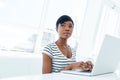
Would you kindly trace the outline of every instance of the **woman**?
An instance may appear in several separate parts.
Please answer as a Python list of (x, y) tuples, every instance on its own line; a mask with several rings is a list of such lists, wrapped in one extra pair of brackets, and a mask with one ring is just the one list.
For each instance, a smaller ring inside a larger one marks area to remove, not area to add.
[(42, 54), (43, 54), (43, 66), (42, 70), (43, 74), (48, 73), (56, 72), (60, 72), (62, 70), (68, 70), (77, 69), (88, 70), (92, 70), (93, 65), (92, 64), (90, 61), (84, 62), (76, 62), (76, 51), (67, 44), (67, 41), (68, 39), (72, 34), (74, 27), (74, 23), (72, 19), (67, 15), (63, 15), (59, 17), (56, 23), (56, 30), (59, 36), (58, 40), (44, 47)]

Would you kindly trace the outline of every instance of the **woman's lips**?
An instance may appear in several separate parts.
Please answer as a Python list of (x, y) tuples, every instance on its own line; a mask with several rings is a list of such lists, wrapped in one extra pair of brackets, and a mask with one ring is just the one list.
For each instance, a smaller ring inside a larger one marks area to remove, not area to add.
[(70, 35), (70, 32), (65, 32), (62, 34), (66, 35)]

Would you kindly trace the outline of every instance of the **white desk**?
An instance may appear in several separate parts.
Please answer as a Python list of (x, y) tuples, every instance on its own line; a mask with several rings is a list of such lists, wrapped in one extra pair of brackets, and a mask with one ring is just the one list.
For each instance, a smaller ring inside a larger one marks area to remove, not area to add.
[(52, 73), (54, 74), (50, 74), (38, 75), (34, 75), (19, 77), (15, 77), (11, 78), (13, 77), (9, 78), (5, 78), (1, 79), (0, 80), (120, 80), (120, 77), (119, 77), (115, 74), (114, 73), (102, 75), (89, 77), (90, 76), (85, 76), (75, 75), (60, 73)]
[(87, 76), (83, 76), (70, 74), (58, 73), (54, 74), (56, 73), (52, 74), (49, 74), (45, 75), (47, 74), (43, 75), (43, 79), (41, 80), (120, 80), (120, 77), (119, 77), (115, 74), (114, 73), (102, 75), (96, 76), (91, 76), (93, 77)]
[(42, 80), (42, 76), (40, 75), (31, 75), (27, 76), (21, 76), (17, 77), (19, 76), (15, 77), (10, 77), (4, 78), (0, 78), (0, 80)]

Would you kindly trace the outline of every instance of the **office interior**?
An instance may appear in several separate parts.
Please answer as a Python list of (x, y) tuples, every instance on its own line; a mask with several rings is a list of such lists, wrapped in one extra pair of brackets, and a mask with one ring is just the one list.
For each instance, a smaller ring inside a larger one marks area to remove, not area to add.
[[(72, 35), (68, 42), (72, 47), (76, 49), (77, 53), (76, 57), (78, 62), (79, 61), (85, 59), (90, 59), (88, 58), (96, 59), (96, 58), (98, 54), (103, 40), (106, 34), (108, 34), (120, 38), (120, 0), (0, 0), (0, 78), (19, 76), (38, 74), (42, 73), (41, 72), (42, 66), (42, 54), (41, 52), (44, 46), (56, 40), (58, 36), (55, 27), (56, 21), (58, 17), (65, 14), (71, 16), (75, 24), (74, 26), (74, 30)], [(118, 69), (116, 69), (117, 74), (120, 76), (120, 64), (119, 62)]]

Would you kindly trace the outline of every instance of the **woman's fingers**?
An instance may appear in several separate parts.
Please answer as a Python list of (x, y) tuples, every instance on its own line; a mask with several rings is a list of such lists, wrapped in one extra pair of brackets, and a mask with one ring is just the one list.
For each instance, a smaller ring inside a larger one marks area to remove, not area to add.
[(72, 69), (79, 69), (85, 71), (92, 71), (93, 65), (91, 61), (87, 61), (85, 62), (81, 62), (73, 63), (72, 65)]
[(93, 65), (91, 61), (87, 61), (85, 62), (81, 62), (80, 64), (80, 68), (83, 70), (87, 71), (91, 71), (93, 67)]
[(91, 61), (89, 61), (85, 62), (87, 63), (90, 71), (93, 69), (93, 65)]

